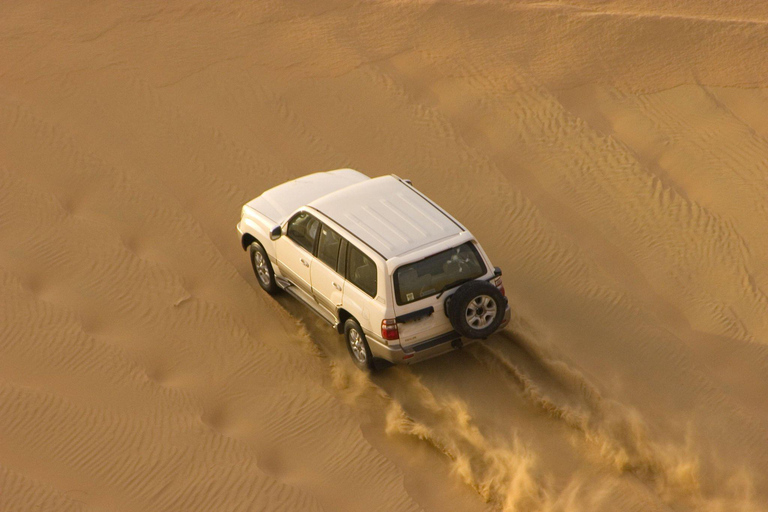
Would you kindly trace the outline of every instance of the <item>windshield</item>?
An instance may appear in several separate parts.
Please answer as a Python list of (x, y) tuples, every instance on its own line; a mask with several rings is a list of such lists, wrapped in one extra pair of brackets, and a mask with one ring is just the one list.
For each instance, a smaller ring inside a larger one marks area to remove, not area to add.
[(416, 262), (404, 265), (398, 268), (394, 274), (395, 296), (398, 305), (404, 305), (429, 296), (436, 295), (443, 290), (482, 276), (486, 272), (486, 268), (477, 250), (472, 242), (468, 242), (456, 247), (452, 248)]

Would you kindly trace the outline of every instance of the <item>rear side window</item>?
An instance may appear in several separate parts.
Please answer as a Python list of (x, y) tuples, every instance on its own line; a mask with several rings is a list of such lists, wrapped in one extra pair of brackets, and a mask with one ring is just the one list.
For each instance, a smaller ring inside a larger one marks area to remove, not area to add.
[(350, 244), (346, 264), (346, 279), (351, 282), (363, 291), (372, 297), (376, 297), (377, 287), (377, 269), (375, 264), (371, 258), (370, 258), (357, 248)]
[(287, 229), (287, 236), (296, 243), (312, 254), (314, 245), (320, 225), (319, 220), (306, 212), (298, 212), (289, 222)]
[(339, 254), (339, 250), (342, 240), (341, 236), (327, 226), (322, 225), (320, 232), (317, 257), (331, 268), (335, 270), (337, 265)]

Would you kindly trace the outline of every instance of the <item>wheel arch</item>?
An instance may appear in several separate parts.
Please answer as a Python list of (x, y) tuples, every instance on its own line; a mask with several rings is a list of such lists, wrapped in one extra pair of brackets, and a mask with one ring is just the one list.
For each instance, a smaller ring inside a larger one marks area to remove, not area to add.
[(348, 319), (352, 319), (357, 321), (353, 315), (344, 308), (338, 308), (337, 312), (337, 316), (339, 321), (337, 325), (337, 330), (339, 334), (344, 334), (344, 325)]
[(258, 241), (252, 234), (248, 233), (244, 233), (241, 238), (241, 242), (243, 250), (247, 250), (250, 245), (254, 242)]

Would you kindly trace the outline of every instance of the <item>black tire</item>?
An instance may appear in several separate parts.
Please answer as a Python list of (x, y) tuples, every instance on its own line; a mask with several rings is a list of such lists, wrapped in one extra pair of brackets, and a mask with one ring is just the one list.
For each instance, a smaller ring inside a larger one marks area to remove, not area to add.
[(264, 248), (258, 241), (252, 242), (249, 248), (251, 263), (259, 284), (268, 294), (273, 295), (280, 290), (275, 280), (274, 271), (268, 256)]
[(464, 284), (452, 295), (446, 299), (446, 310), (449, 320), (456, 331), (464, 337), (472, 339), (481, 339), (486, 338), (496, 331), (503, 320), (507, 303), (506, 299), (495, 285), (487, 281), (474, 280)]
[(374, 360), (362, 328), (356, 320), (349, 318), (344, 325), (344, 333), (346, 345), (352, 359), (356, 366), (364, 371), (375, 371)]

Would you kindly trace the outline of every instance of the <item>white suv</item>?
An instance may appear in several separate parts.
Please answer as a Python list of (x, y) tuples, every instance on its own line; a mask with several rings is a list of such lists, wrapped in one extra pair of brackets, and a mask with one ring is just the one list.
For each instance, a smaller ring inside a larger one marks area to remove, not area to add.
[(284, 290), (303, 302), (345, 336), (352, 359), (361, 369), (374, 369), (381, 360), (393, 363), (413, 363), (459, 348), (471, 340), (485, 338), (508, 323), (510, 315), (499, 268), (492, 265), (482, 248), (463, 225), (413, 187), (410, 182), (393, 175), (372, 179), (351, 168), (308, 175), (270, 189), (243, 206), (238, 228), (243, 249), (248, 249), (260, 287), (271, 294)]

